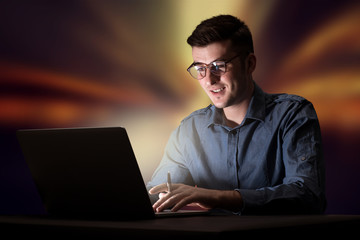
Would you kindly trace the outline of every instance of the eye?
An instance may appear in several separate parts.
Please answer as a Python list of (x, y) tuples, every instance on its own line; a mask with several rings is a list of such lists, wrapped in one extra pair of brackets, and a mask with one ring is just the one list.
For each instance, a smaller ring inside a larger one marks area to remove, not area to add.
[(193, 67), (197, 70), (195, 71), (201, 72), (206, 71), (206, 67), (202, 66), (195, 66)]
[(225, 72), (225, 66), (226, 66), (225, 62), (219, 61), (221, 62), (213, 62), (211, 67), (211, 71), (220, 72)]

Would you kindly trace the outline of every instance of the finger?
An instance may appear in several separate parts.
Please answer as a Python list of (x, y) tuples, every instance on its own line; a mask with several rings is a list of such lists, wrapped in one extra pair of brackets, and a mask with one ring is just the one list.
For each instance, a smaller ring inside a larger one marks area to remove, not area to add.
[(160, 192), (158, 196), (158, 199), (152, 206), (154, 210), (155, 212), (156, 210), (156, 208), (161, 204), (163, 200), (162, 199), (169, 193)]
[(187, 205), (191, 203), (193, 203), (193, 201), (191, 197), (188, 197), (184, 198), (179, 201), (172, 207), (171, 211), (175, 212), (179, 210)]
[[(172, 208), (171, 209), (171, 211), (177, 211), (181, 208), (185, 206), (186, 204), (191, 202), (191, 198), (189, 197), (184, 197), (184, 195), (182, 194), (172, 194), (168, 193), (163, 199), (160, 199), (164, 201), (162, 201), (157, 204), (156, 205), (154, 209), (158, 212), (160, 212), (166, 209)], [(175, 208), (173, 207), (176, 206)]]
[(157, 210), (160, 206), (164, 204), (164, 202), (168, 200), (170, 198), (171, 194), (169, 193), (160, 193), (159, 195), (159, 199), (152, 205), (154, 206), (152, 206), (155, 211), (163, 211), (160, 209), (166, 209), (163, 207), (159, 209), (161, 210)]
[(158, 201), (154, 203), (152, 207), (153, 207), (154, 211), (158, 212), (162, 211), (163, 207), (161, 207), (163, 204), (165, 200), (164, 198), (166, 197), (164, 197), (158, 200)]
[(163, 201), (159, 201), (153, 205), (154, 210), (157, 212), (162, 212), (163, 210), (171, 208), (174, 204), (173, 202), (174, 197), (169, 198), (164, 197), (164, 198), (160, 200), (164, 200)]
[(152, 205), (153, 209), (156, 210), (156, 208), (162, 204), (165, 200), (164, 197), (169, 193), (159, 193), (159, 197), (157, 201)]
[(162, 198), (168, 193), (160, 192), (162, 193), (158, 193), (160, 194), (158, 195), (160, 200)]
[(158, 193), (167, 191), (167, 186), (164, 182), (163, 184), (158, 184), (160, 185), (155, 186), (149, 190), (149, 194), (156, 194)]

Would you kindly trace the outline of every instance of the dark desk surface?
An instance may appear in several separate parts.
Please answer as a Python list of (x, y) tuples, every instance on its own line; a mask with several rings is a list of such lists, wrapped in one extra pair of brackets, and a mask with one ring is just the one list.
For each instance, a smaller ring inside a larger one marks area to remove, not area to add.
[(149, 220), (131, 221), (100, 221), (78, 220), (68, 220), (50, 219), (21, 216), (0, 216), (0, 230), (3, 235), (7, 233), (15, 237), (25, 236), (48, 237), (52, 239), (56, 236), (60, 238), (73, 236), (80, 237), (97, 237), (103, 239), (124, 237), (141, 237), (161, 239), (163, 238), (172, 239), (183, 239), (189, 236), (202, 236), (208, 239), (216, 239), (237, 234), (244, 236), (257, 236), (267, 234), (274, 234), (278, 238), (282, 236), (288, 238), (306, 236), (314, 236), (314, 234), (321, 236), (334, 236), (335, 233), (344, 236), (356, 233), (360, 225), (360, 216), (352, 215), (308, 215), (286, 216), (239, 216), (231, 215), (229, 216), (200, 216), (169, 218), (162, 218)]

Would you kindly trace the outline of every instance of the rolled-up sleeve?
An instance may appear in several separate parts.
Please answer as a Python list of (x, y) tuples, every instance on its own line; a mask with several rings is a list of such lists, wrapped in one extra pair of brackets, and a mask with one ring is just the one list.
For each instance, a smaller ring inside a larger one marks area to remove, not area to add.
[(321, 136), (319, 123), (314, 108), (310, 102), (304, 101), (299, 107), (288, 113), (281, 123), (279, 138), (281, 145), (280, 150), (285, 173), (282, 183), (275, 186), (258, 188), (259, 189), (236, 189), (242, 196), (244, 205), (241, 213), (245, 214), (267, 213), (269, 214), (316, 213), (323, 213), (326, 207), (325, 192), (325, 183), (324, 162), (321, 144)]
[(223, 190), (236, 190), (241, 193), (243, 205), (241, 214), (266, 214), (323, 213), (326, 207), (325, 190), (325, 167), (322, 150), (321, 135), (319, 122), (313, 105), (305, 99), (296, 95), (280, 94), (266, 94), (256, 85), (254, 94), (243, 122), (234, 128), (224, 125), (223, 118), (223, 110), (212, 106), (196, 111), (183, 120), (179, 127), (173, 132), (166, 147), (163, 159), (147, 186), (149, 187), (166, 182), (167, 171), (171, 171), (172, 181), (205, 188)]

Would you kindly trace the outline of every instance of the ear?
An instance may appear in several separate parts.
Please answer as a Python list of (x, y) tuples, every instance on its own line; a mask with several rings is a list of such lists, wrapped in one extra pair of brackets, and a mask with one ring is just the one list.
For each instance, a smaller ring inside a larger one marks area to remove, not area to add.
[(255, 57), (254, 53), (250, 53), (247, 57), (246, 63), (247, 63), (246, 67), (247, 71), (248, 74), (252, 74), (254, 71), (256, 67), (256, 55)]

